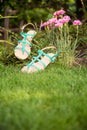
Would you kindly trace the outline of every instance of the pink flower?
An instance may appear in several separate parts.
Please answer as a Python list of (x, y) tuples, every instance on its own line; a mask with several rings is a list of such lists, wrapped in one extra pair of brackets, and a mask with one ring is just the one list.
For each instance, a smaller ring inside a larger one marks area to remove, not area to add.
[(42, 27), (46, 26), (46, 22), (42, 23), (41, 23), (40, 27)]
[(52, 18), (51, 20), (50, 18), (48, 22), (51, 24), (55, 23), (57, 19), (58, 18)]
[(83, 23), (79, 20), (74, 20), (73, 23), (73, 25), (81, 25)]
[(61, 9), (61, 10), (54, 12), (53, 16), (57, 16), (65, 14), (65, 11)]
[(67, 23), (72, 19), (67, 15), (63, 17), (62, 20), (63, 23)]
[(50, 23), (48, 20), (46, 23), (46, 25), (47, 27)]
[(41, 23), (40, 27), (43, 28), (41, 27), (48, 26), (50, 23), (48, 21), (47, 22)]
[(69, 16), (64, 16), (63, 18), (56, 20), (55, 24), (56, 23), (58, 23), (56, 22), (64, 24), (65, 23), (69, 22), (71, 20)]
[(63, 23), (59, 22), (58, 20), (57, 23), (56, 22), (55, 27), (62, 27), (63, 25)]
[(63, 19), (58, 19), (58, 22), (63, 23)]

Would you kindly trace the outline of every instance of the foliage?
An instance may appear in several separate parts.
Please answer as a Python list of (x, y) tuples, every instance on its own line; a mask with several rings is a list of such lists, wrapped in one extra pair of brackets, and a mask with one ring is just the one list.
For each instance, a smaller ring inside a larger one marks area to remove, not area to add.
[[(38, 23), (39, 25), (40, 20), (44, 20), (45, 21), (49, 15), (49, 14), (54, 12), (56, 10), (60, 10), (58, 9), (62, 8), (67, 11), (71, 13), (72, 14), (76, 15), (77, 12), (76, 11), (78, 8), (78, 11), (83, 11), (84, 13), (84, 19), (86, 18), (87, 10), (86, 11), (87, 7), (87, 3), (86, 0), (82, 1), (83, 0), (66, 0), (68, 1), (62, 0), (61, 1), (59, 0), (54, 1), (56, 0), (49, 1), (47, 0), (37, 0), (39, 1), (33, 0), (21, 0), (23, 1), (14, 0), (10, 1), (12, 0), (5, 1), (7, 0), (2, 0), (2, 2), (0, 4), (0, 9), (1, 13), (0, 14), (4, 15), (6, 9), (8, 9), (11, 11), (9, 12), (13, 11), (17, 12), (12, 14), (13, 15), (17, 14), (16, 15), (18, 16), (16, 20), (13, 19), (12, 18), (10, 23), (11, 27), (15, 25), (17, 28), (18, 26), (20, 22), (20, 21), (29, 22)], [(79, 1), (81, 3), (81, 7), (76, 4), (76, 1)], [(79, 15), (79, 12), (78, 13)]]
[[(83, 23), (81, 27), (79, 29), (79, 36), (78, 41), (79, 45), (77, 49), (79, 54), (78, 56), (81, 57), (86, 57), (87, 59), (87, 23)], [(76, 30), (73, 30), (73, 34), (74, 32)], [(75, 35), (74, 33), (73, 36)]]
[[(18, 16), (16, 20), (12, 19), (10, 21), (10, 26), (12, 27), (14, 24), (17, 28), (19, 24), (22, 20), (27, 23), (28, 22), (38, 23), (39, 24), (41, 20), (46, 20), (50, 13), (51, 13), (56, 10), (60, 9), (60, 7), (65, 8), (66, 8), (69, 6), (66, 4), (70, 2), (66, 1), (66, 2), (63, 0), (55, 0), (57, 1), (53, 0), (52, 1), (44, 0), (38, 0), (36, 3), (36, 0), (25, 0), (27, 1), (23, 0), (22, 1), (14, 0), (10, 1), (12, 0), (5, 1), (7, 0), (3, 0), (2, 4), (1, 2), (0, 4), (1, 14), (4, 15), (4, 11), (7, 9), (9, 9), (11, 11), (16, 11), (16, 14)], [(11, 15), (15, 15), (15, 13), (13, 14)]]
[(17, 44), (17, 40), (19, 36), (17, 36), (19, 35), (15, 33), (10, 30), (4, 28), (0, 26), (0, 30), (1, 28), (2, 30), (7, 32), (8, 34), (8, 39), (6, 40), (1, 39), (0, 42), (0, 61), (5, 64), (8, 65), (6, 64), (11, 64), (13, 60), (14, 63), (16, 59), (14, 57), (14, 51), (13, 53), (15, 44)]

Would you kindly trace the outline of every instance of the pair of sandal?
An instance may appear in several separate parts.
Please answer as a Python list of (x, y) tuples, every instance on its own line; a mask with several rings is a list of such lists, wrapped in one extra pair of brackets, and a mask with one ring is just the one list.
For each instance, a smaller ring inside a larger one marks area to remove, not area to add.
[[(48, 46), (50, 47), (46, 47), (40, 50), (38, 50), (38, 56), (34, 57), (33, 57), (32, 61), (21, 69), (22, 73), (23, 72), (31, 73), (40, 71), (45, 69), (50, 63), (55, 61), (55, 60), (58, 55), (56, 47), (52, 46)], [(28, 57), (31, 51), (31, 49), (32, 43), (31, 43), (33, 38), (36, 34), (36, 31), (35, 30), (31, 30), (29, 31), (26, 33), (25, 34), (22, 30), (21, 34), (23, 37), (23, 39), (18, 41), (18, 44), (15, 48), (14, 53), (17, 58), (20, 59), (24, 60), (25, 59)], [(54, 49), (55, 51), (55, 53), (47, 53), (44, 51), (49, 49)], [(24, 28), (21, 29), (24, 29), (28, 24), (22, 27)]]

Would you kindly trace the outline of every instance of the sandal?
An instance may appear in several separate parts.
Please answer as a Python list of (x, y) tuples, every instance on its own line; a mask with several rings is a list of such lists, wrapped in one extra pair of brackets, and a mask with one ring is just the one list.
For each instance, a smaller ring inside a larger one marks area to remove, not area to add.
[(23, 38), (22, 40), (18, 40), (18, 45), (15, 47), (14, 52), (15, 56), (19, 59), (23, 59), (22, 60), (26, 59), (29, 55), (31, 51), (32, 43), (31, 42), (33, 38), (36, 34), (36, 31), (35, 30), (31, 30), (26, 33), (23, 32), (24, 28), (28, 25), (32, 25), (34, 28), (34, 25), (30, 23), (27, 24), (22, 27), (22, 32), (20, 33)]
[(31, 73), (40, 71), (45, 69), (50, 63), (55, 61), (55, 60), (58, 55), (57, 51), (56, 51), (55, 55), (54, 53), (47, 53), (47, 54), (42, 50), (50, 49), (52, 49), (52, 48), (56, 50), (58, 50), (55, 48), (57, 47), (51, 46), (44, 48), (41, 50), (38, 50), (38, 56), (37, 57), (33, 57), (33, 60), (28, 64), (21, 69), (22, 73), (23, 72)]

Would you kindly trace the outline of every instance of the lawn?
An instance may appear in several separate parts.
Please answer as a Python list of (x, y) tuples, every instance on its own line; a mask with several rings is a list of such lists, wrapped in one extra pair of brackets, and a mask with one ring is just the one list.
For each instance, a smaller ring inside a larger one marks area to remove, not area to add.
[(71, 68), (63, 67), (56, 63), (48, 66), (44, 71), (32, 74), (21, 73), (20, 68), (8, 65), (7, 67), (0, 65), (0, 130), (87, 130), (87, 68), (85, 67), (75, 67)]

